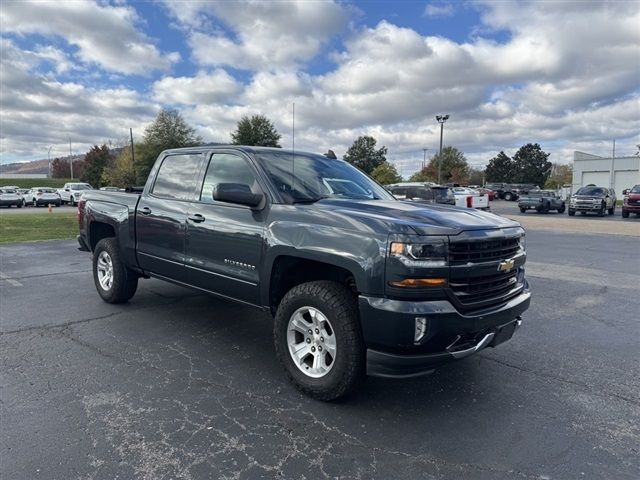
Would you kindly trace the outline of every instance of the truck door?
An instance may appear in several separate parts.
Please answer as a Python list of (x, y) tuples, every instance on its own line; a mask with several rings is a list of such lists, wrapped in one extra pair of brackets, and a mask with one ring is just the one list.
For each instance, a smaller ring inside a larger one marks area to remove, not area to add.
[(196, 194), (198, 177), (205, 157), (199, 153), (181, 153), (166, 156), (158, 169), (155, 180), (148, 191), (144, 192), (139, 201), (136, 214), (136, 234), (138, 263), (145, 271), (181, 282), (186, 282), (184, 262), (185, 250), (185, 238), (188, 203)]
[(257, 171), (248, 159), (237, 152), (221, 152), (211, 155), (201, 187), (199, 198), (189, 204), (187, 224), (186, 255), (185, 262), (189, 284), (231, 298), (255, 305), (260, 305), (259, 290), (259, 275), (264, 239), (264, 220), (267, 209), (256, 210), (244, 205), (215, 201), (213, 197), (214, 186), (219, 183), (234, 183), (248, 185), (254, 193), (266, 192), (263, 184), (261, 185)]

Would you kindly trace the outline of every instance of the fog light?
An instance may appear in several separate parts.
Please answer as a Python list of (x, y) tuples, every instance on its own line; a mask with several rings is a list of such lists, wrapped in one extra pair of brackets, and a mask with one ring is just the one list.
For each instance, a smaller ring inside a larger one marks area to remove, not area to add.
[(415, 317), (414, 341), (417, 345), (426, 335), (428, 331), (428, 321), (426, 317)]

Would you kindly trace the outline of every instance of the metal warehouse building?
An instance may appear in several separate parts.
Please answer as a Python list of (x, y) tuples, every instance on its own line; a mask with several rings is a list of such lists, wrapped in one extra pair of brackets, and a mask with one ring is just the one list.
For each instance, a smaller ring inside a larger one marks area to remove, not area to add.
[(574, 193), (580, 187), (590, 184), (594, 184), (598, 186), (614, 188), (618, 198), (621, 199), (623, 195), (622, 191), (635, 185), (640, 183), (640, 157), (636, 156), (624, 157), (608, 158), (576, 151), (575, 150), (574, 155), (572, 189)]

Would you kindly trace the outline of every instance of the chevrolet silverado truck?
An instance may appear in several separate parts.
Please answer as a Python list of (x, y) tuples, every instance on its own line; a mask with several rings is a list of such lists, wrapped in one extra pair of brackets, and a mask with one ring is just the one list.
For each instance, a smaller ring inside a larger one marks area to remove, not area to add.
[(521, 315), (529, 306), (531, 294), (525, 276), (525, 232), (517, 222), (485, 212), (452, 206), (418, 204), (399, 201), (358, 169), (343, 161), (315, 154), (259, 147), (211, 146), (168, 150), (159, 155), (141, 194), (86, 190), (78, 205), (80, 249), (92, 253), (94, 283), (100, 298), (109, 303), (124, 303), (134, 296), (140, 278), (155, 277), (273, 314), (275, 352), (289, 379), (304, 393), (322, 400), (334, 400), (355, 389), (364, 376), (411, 377), (429, 373), (437, 366), (509, 340), (521, 324)]
[(634, 213), (638, 216), (640, 216), (640, 184), (639, 184), (629, 189), (624, 190), (623, 194), (622, 217), (627, 218), (629, 217), (630, 213)]
[(552, 210), (557, 210), (558, 213), (564, 213), (566, 208), (565, 201), (560, 198), (555, 191), (547, 190), (533, 190), (523, 195), (518, 201), (518, 206), (521, 213), (525, 213), (529, 209), (534, 209), (538, 212), (547, 213)]

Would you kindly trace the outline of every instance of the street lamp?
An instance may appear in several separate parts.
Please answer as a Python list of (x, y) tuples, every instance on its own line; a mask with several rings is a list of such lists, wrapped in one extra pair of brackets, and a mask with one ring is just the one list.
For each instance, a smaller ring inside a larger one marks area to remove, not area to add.
[(444, 123), (449, 119), (449, 115), (448, 114), (444, 115), (438, 115), (435, 117), (440, 125), (440, 147), (439, 151), (438, 172), (438, 183), (441, 184), (441, 171), (442, 157), (443, 135), (443, 131)]
[(428, 149), (429, 148), (423, 148), (423, 155), (422, 169), (423, 171), (426, 166), (426, 153)]

